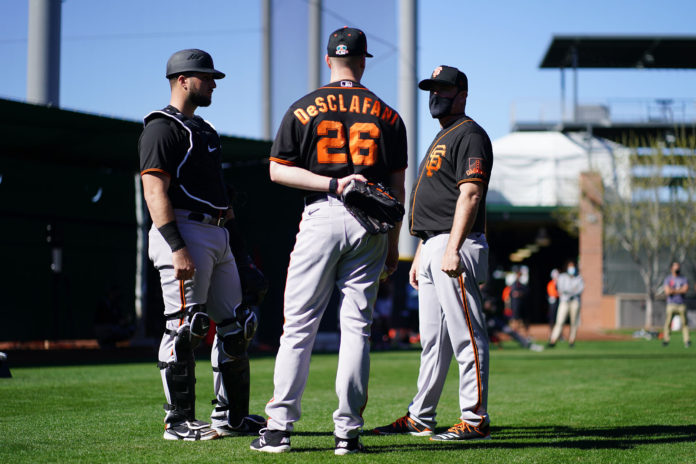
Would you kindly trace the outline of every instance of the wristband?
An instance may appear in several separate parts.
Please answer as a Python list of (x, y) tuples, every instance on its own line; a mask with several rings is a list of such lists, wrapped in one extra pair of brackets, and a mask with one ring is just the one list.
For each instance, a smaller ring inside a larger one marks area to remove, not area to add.
[(329, 193), (334, 194), (336, 194), (338, 186), (338, 180), (337, 178), (333, 178), (330, 180), (329, 187)]
[(176, 221), (173, 221), (158, 228), (158, 230), (161, 234), (170, 247), (173, 253), (174, 252), (183, 248), (186, 247), (186, 243), (181, 235), (177, 226)]

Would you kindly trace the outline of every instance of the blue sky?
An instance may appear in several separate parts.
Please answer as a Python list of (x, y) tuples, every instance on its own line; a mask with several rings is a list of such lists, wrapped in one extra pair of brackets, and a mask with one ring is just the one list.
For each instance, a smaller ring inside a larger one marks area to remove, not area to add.
[[(261, 2), (253, 0), (63, 0), (62, 19), (60, 104), (63, 108), (136, 121), (151, 110), (166, 106), (170, 95), (164, 75), (165, 63), (172, 52), (185, 48), (203, 48), (212, 54), (217, 68), (227, 73), (227, 78), (219, 82), (211, 107), (198, 111), (224, 134), (260, 139), (262, 133), (261, 68)], [(423, 79), (439, 64), (455, 65), (468, 74), (470, 86), (467, 110), (496, 140), (509, 132), (513, 108), (518, 119), (537, 119), (558, 111), (560, 96), (559, 71), (538, 69), (542, 58), (554, 35), (626, 34), (635, 35), (696, 35), (696, 3), (692, 0), (665, 0), (658, 2), (619, 0), (544, 0), (510, 1), (421, 0), (418, 9), (418, 76)], [(351, 25), (366, 31), (369, 50), (376, 57), (370, 60), (362, 82), (397, 109), (397, 71), (398, 67), (397, 0), (324, 0), (323, 38), (340, 26)], [(288, 105), (307, 92), (307, 0), (274, 0), (274, 100), (273, 133)], [(581, 103), (604, 103), (612, 99), (653, 99), (668, 98), (696, 101), (696, 71), (675, 70), (585, 70), (579, 72), (579, 99)], [(0, 62), (4, 73), (0, 98), (25, 101), (26, 91), (28, 0), (3, 0), (0, 21)], [(438, 128), (428, 113), (426, 92), (419, 92), (419, 156), (423, 153)], [(573, 77), (567, 73), (568, 101)], [(323, 82), (329, 77), (324, 69)], [(323, 55), (311, 59), (323, 60)]]

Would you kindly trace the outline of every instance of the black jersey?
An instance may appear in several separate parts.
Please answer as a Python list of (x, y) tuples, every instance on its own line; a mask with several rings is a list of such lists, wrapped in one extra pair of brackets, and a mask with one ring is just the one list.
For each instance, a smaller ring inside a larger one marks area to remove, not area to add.
[(407, 168), (407, 145), (405, 128), (399, 114), (361, 84), (351, 81), (339, 81), (317, 89), (294, 103), (285, 114), (271, 150), (270, 160), (286, 165), (301, 167), (317, 174), (339, 178), (355, 173), (364, 175), (368, 180), (388, 184), (389, 174)]
[(423, 231), (436, 232), (451, 231), (457, 200), (460, 193), (459, 186), (465, 182), (482, 182), (484, 187), (472, 232), (484, 232), (486, 209), (486, 195), (493, 162), (493, 156), (491, 142), (486, 132), (469, 117), (463, 116), (437, 134), (420, 165), (416, 184), (411, 194), (409, 221), (411, 235), (420, 236)]
[(167, 174), (170, 178), (170, 186), (168, 192), (173, 207), (213, 214), (217, 214), (222, 210), (226, 210), (229, 206), (226, 186), (222, 175), (220, 138), (214, 128), (200, 117), (188, 118), (171, 105), (162, 110), (152, 112), (145, 117), (145, 127), (140, 137), (139, 148), (141, 174), (153, 171)]

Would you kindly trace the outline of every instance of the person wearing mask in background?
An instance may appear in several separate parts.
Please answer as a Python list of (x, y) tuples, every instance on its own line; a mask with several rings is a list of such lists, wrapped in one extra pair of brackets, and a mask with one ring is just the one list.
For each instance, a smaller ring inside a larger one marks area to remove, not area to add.
[(570, 322), (569, 347), (573, 347), (577, 333), (579, 323), (580, 303), (580, 298), (584, 288), (584, 282), (582, 276), (579, 275), (574, 260), (568, 260), (564, 272), (558, 276), (557, 286), (560, 300), (557, 313), (556, 322), (552, 332), (548, 347), (554, 347), (560, 336), (566, 319), (570, 316)]

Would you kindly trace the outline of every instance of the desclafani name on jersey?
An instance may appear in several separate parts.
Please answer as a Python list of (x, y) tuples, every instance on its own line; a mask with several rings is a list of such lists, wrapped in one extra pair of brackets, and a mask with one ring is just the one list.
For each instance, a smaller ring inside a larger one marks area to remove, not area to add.
[(301, 108), (296, 109), (293, 113), (303, 125), (307, 124), (311, 119), (321, 113), (334, 112), (347, 112), (361, 114), (368, 114), (373, 115), (385, 121), (390, 125), (394, 125), (398, 118), (398, 113), (380, 101), (369, 97), (363, 96), (353, 95), (349, 102), (345, 102), (343, 94), (330, 94), (325, 97), (319, 97), (315, 98), (315, 104), (307, 106), (305, 109)]

